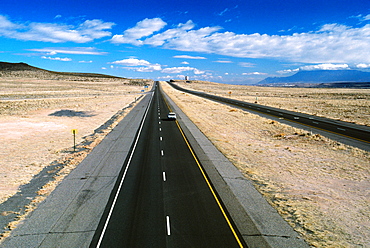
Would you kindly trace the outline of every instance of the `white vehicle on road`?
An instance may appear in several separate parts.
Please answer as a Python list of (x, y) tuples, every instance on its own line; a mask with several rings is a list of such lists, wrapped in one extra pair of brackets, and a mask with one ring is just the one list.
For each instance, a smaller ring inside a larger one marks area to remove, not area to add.
[(176, 113), (172, 112), (170, 112), (167, 117), (169, 120), (176, 120), (177, 116), (176, 117)]

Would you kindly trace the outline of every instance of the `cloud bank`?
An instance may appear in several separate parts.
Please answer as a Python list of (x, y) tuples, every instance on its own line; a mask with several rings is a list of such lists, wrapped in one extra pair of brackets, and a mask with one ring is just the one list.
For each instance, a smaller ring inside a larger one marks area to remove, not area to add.
[[(136, 46), (141, 46), (145, 45), (186, 52), (197, 52), (242, 58), (264, 58), (303, 63), (316, 64), (357, 64), (359, 68), (369, 68), (370, 60), (370, 24), (365, 24), (370, 21), (370, 15), (362, 15), (356, 16), (361, 22), (355, 27), (334, 23), (324, 24), (316, 30), (288, 35), (273, 35), (256, 33), (252, 34), (237, 34), (233, 32), (222, 31), (222, 27), (217, 26), (203, 27), (198, 28), (191, 20), (170, 27), (166, 29), (167, 23), (160, 18), (145, 19), (136, 23), (133, 27), (127, 29), (121, 34), (112, 35), (111, 30), (115, 23), (97, 19), (87, 20), (78, 25), (70, 25), (58, 23), (45, 23), (33, 22), (17, 23), (12, 21), (4, 15), (0, 15), (0, 36), (8, 38), (26, 41), (35, 41), (57, 43), (71, 42), (78, 43), (86, 43), (107, 37), (111, 43), (120, 44), (130, 44)], [(68, 53), (67, 49), (49, 49), (50, 56), (59, 53)], [(202, 59), (205, 57), (184, 55), (179, 55), (178, 58), (189, 59)], [(91, 53), (98, 53), (97, 51), (79, 50), (75, 54)]]
[(190, 59), (206, 59), (205, 57), (197, 56), (182, 55), (175, 55), (177, 56), (173, 56), (173, 58), (177, 58)]
[(324, 70), (341, 70), (366, 69), (370, 68), (370, 64), (366, 64), (362, 63), (353, 65), (345, 64), (339, 64), (323, 63), (325, 64), (308, 65), (299, 67), (299, 68), (283, 70), (276, 72), (283, 74), (287, 73), (291, 73), (301, 71), (305, 71)]
[(94, 47), (68, 47), (64, 48), (51, 48), (31, 49), (26, 49), (29, 51), (33, 51), (43, 53), (45, 53), (49, 55), (61, 54), (65, 54), (92, 55), (104, 55), (108, 53), (104, 52), (101, 52), (97, 51)]
[(101, 20), (96, 19), (92, 20), (88, 20), (77, 26), (52, 23), (40, 23), (34, 22), (23, 24), (17, 24), (9, 21), (7, 17), (0, 15), (0, 36), (27, 41), (37, 41), (57, 43), (68, 42), (83, 43), (90, 42), (94, 40), (109, 36), (111, 36), (111, 32), (105, 30), (111, 29), (114, 23), (110, 22), (104, 22)]
[(110, 64), (122, 65), (126, 66), (125, 69), (134, 70), (140, 72), (148, 72), (159, 71), (162, 73), (170, 73), (168, 74), (181, 73), (187, 71), (192, 71), (192, 72), (197, 75), (206, 73), (204, 72), (206, 71), (202, 71), (196, 68), (190, 67), (171, 67), (162, 69), (162, 65), (158, 64), (153, 64), (145, 60), (143, 60), (135, 58), (128, 58), (130, 59), (125, 59), (112, 62)]
[(49, 57), (43, 56), (40, 58), (45, 59), (53, 60), (60, 61), (72, 61), (72, 59), (71, 58), (67, 58), (53, 57)]
[[(147, 19), (140, 22), (134, 27), (125, 31), (123, 35), (114, 35), (112, 41), (116, 43), (127, 43), (137, 45), (148, 45), (181, 51), (209, 53), (242, 58), (268, 58), (283, 59), (288, 61), (306, 63), (370, 63), (370, 24), (363, 25), (362, 27), (352, 27), (335, 23), (322, 25), (318, 30), (304, 33), (295, 33), (291, 35), (272, 35), (255, 33), (253, 34), (238, 34), (231, 32), (220, 32), (221, 27), (206, 27), (195, 29), (195, 24), (190, 20), (183, 24), (178, 24), (177, 27), (168, 29), (158, 33), (154, 33), (164, 28), (166, 24), (159, 18)], [(141, 30), (137, 36), (130, 33), (135, 30)]]
[(115, 64), (122, 65), (126, 66), (125, 69), (134, 70), (140, 72), (146, 72), (161, 71), (162, 69), (161, 65), (159, 64), (153, 64), (145, 60), (142, 60), (134, 58), (128, 58), (130, 59), (125, 59), (112, 62), (111, 63), (111, 64)]
[(162, 19), (158, 18), (150, 19), (147, 18), (137, 23), (135, 27), (126, 30), (123, 35), (114, 35), (112, 38), (112, 42), (115, 43), (126, 43), (136, 45), (142, 45), (143, 41), (139, 39), (152, 35), (155, 32), (160, 30), (168, 23), (165, 23)]

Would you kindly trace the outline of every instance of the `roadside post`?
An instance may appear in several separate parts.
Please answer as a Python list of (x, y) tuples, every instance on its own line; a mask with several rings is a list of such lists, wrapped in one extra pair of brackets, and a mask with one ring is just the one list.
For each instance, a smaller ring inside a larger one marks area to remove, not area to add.
[(74, 153), (76, 150), (76, 139), (77, 129), (73, 129), (70, 131), (72, 131), (74, 142)]

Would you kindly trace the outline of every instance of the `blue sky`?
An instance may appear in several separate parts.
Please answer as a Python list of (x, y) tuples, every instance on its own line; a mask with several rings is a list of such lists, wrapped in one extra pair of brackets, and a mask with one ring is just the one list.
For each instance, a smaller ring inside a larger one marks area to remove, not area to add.
[(0, 61), (13, 62), (23, 62), (46, 69), (60, 71), (101, 73), (132, 78), (150, 78), (156, 80), (178, 79), (187, 76), (194, 79), (234, 84), (243, 84), (254, 83), (271, 76), (289, 76), (300, 70), (328, 70), (349, 69), (370, 70), (370, 0), (286, 0), (282, 1), (264, 0), (208, 0), (204, 1), (182, 0), (171, 1), (167, 0), (156, 1), (148, 0), (107, 0), (103, 1), (89, 0), (19, 0), (0, 2)]

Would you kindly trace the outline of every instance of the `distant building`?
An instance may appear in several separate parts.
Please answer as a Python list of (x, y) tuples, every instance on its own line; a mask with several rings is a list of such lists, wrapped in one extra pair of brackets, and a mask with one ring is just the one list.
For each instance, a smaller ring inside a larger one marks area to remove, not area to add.
[(185, 76), (185, 80), (189, 80), (189, 76)]

